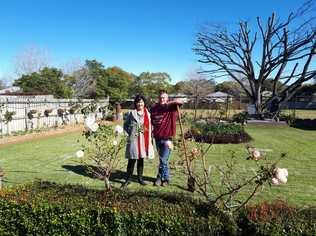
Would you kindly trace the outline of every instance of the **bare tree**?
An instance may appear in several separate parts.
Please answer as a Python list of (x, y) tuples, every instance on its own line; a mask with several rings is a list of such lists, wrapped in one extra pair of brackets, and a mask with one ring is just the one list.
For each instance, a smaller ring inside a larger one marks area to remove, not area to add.
[(62, 70), (64, 74), (71, 75), (72, 75), (76, 72), (84, 67), (84, 64), (81, 59), (77, 58), (74, 58), (61, 65)]
[[(197, 34), (197, 42), (193, 49), (199, 57), (199, 62), (208, 64), (212, 67), (206, 71), (215, 78), (228, 76), (237, 81), (255, 105), (258, 113), (261, 113), (273, 101), (275, 105), (279, 108), (281, 104), (292, 98), (303, 83), (312, 79), (316, 76), (315, 64), (312, 61), (316, 52), (315, 10), (314, 6), (315, 0), (309, 0), (300, 8), (294, 13), (289, 14), (286, 20), (277, 19), (275, 12), (263, 23), (259, 16), (257, 17), (256, 28), (254, 32), (250, 29), (250, 24), (245, 21), (240, 22), (237, 30), (233, 32), (226, 27), (210, 25), (204, 30)], [(272, 96), (264, 102), (262, 100), (262, 87), (265, 80), (270, 79), (273, 81), (273, 87)]]
[(194, 99), (194, 109), (195, 111), (194, 115), (194, 119), (196, 119), (196, 113), (198, 105), (201, 99), (206, 97), (209, 94), (214, 91), (215, 85), (214, 81), (211, 79), (209, 79), (207, 75), (198, 72), (202, 70), (200, 69), (195, 69), (190, 71), (189, 71), (187, 75), (187, 79), (184, 84), (183, 92), (190, 94)]
[(15, 72), (18, 77), (36, 72), (43, 68), (48, 66), (50, 61), (48, 50), (47, 50), (43, 48), (39, 48), (34, 44), (27, 47), (15, 57)]

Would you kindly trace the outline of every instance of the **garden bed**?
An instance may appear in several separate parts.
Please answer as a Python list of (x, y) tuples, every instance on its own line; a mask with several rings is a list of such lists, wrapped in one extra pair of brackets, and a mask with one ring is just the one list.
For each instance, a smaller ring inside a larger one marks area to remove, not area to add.
[(185, 138), (189, 139), (194, 138), (195, 141), (198, 142), (208, 143), (221, 144), (234, 143), (232, 144), (245, 143), (251, 141), (251, 137), (244, 131), (237, 134), (223, 134), (207, 135), (205, 136), (203, 135), (186, 133)]
[(316, 130), (316, 119), (295, 119), (291, 125), (292, 127), (306, 130)]
[(249, 142), (252, 138), (247, 134), (242, 125), (233, 123), (215, 123), (202, 120), (204, 121), (199, 121), (193, 124), (188, 132), (186, 132), (185, 137), (187, 139), (193, 139), (197, 142), (212, 143), (218, 144), (233, 143), (235, 144)]

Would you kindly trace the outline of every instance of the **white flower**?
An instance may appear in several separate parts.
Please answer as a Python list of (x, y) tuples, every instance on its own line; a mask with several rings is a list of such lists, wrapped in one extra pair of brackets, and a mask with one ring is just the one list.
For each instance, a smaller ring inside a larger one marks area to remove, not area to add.
[(279, 181), (281, 183), (285, 184), (287, 181), (288, 173), (287, 169), (283, 168), (276, 168), (275, 173), (275, 179), (276, 177)]
[(273, 185), (279, 185), (280, 184), (278, 179), (276, 178), (272, 178), (271, 181)]
[(81, 150), (80, 150), (75, 153), (75, 154), (77, 158), (82, 158), (84, 156), (84, 152)]
[(254, 149), (251, 153), (251, 156), (253, 160), (258, 160), (260, 158), (261, 154), (258, 150)]
[(196, 148), (194, 148), (191, 150), (191, 154), (194, 156), (198, 155), (199, 154), (199, 150)]
[(91, 131), (94, 132), (96, 132), (99, 126), (97, 123), (94, 123), (91, 127)]
[(84, 124), (86, 130), (89, 131), (94, 132), (98, 129), (98, 125), (99, 124), (95, 123), (95, 118), (96, 117), (90, 116), (86, 118)]
[(118, 141), (117, 140), (113, 140), (113, 145), (116, 146), (118, 145)]
[(165, 142), (165, 146), (170, 149), (172, 150), (173, 149), (173, 145), (172, 141), (169, 140)]
[(124, 131), (123, 127), (119, 125), (116, 125), (115, 128), (115, 132), (119, 133), (117, 134), (122, 134)]

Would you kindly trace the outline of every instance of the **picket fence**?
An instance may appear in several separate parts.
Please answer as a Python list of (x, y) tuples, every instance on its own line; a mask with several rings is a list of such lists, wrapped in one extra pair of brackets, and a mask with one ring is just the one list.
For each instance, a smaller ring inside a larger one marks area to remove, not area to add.
[[(68, 124), (78, 124), (84, 122), (84, 114), (81, 113), (81, 109), (90, 105), (91, 104), (95, 104), (97, 108), (94, 114), (98, 120), (107, 115), (109, 99), (98, 100), (88, 99), (55, 99), (51, 96), (0, 96), (0, 136), (9, 134), (20, 131), (26, 131), (34, 129), (39, 129), (53, 127), (57, 127)], [(14, 112), (12, 119), (9, 123), (5, 118), (6, 112)], [(77, 104), (79, 107), (74, 113), (72, 108)]]

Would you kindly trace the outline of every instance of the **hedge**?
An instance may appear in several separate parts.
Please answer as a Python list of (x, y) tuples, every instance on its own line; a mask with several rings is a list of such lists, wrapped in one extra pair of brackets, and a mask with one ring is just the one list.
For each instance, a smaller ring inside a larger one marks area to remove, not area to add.
[[(202, 201), (177, 193), (162, 194), (155, 192), (123, 192), (119, 190), (106, 194), (102, 191), (87, 189), (81, 186), (61, 185), (45, 182), (40, 182), (35, 184), (22, 187), (1, 193), (0, 202), (0, 235), (312, 235), (316, 235), (315, 214), (315, 209), (297, 210), (288, 206), (288, 208), (266, 204), (270, 211), (257, 211), (257, 207), (249, 208), (233, 216), (224, 213)], [(262, 215), (272, 215), (276, 218), (263, 218)]]

